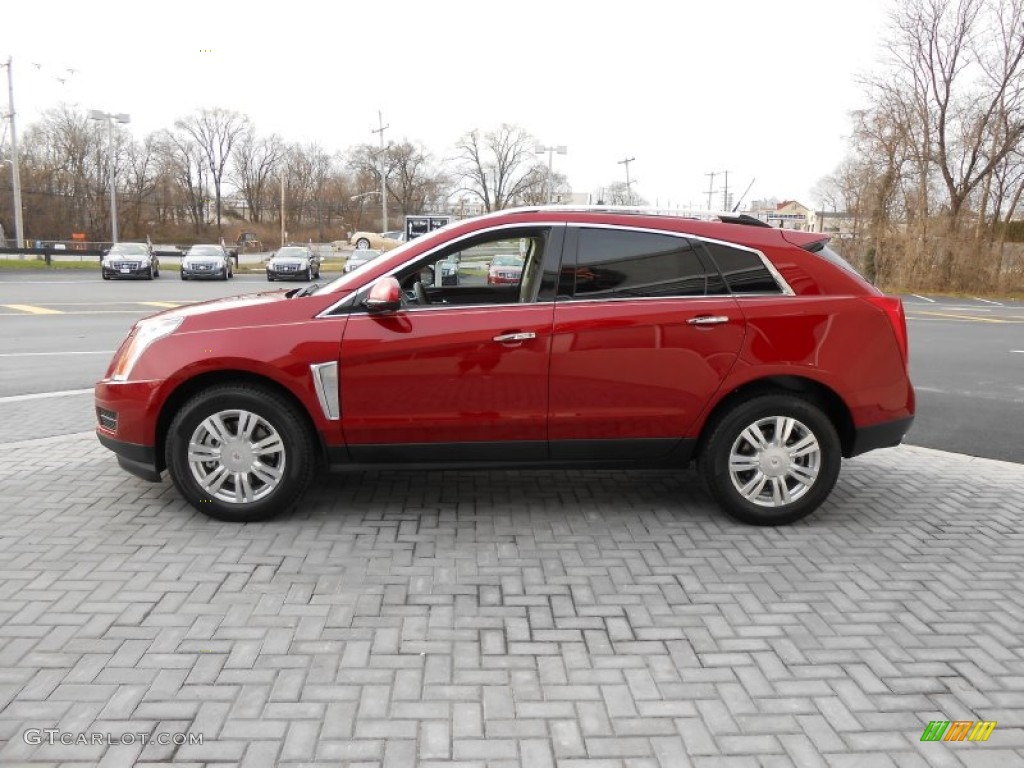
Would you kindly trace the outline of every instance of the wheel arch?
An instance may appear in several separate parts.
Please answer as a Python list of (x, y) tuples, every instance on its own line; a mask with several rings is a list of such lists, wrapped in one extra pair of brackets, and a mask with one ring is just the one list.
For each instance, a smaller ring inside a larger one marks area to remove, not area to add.
[(837, 432), (842, 449), (842, 455), (848, 458), (852, 452), (856, 432), (851, 412), (845, 402), (833, 389), (818, 381), (803, 376), (771, 376), (746, 382), (722, 397), (709, 412), (700, 430), (695, 455), (700, 455), (707, 438), (720, 418), (739, 403), (764, 394), (779, 393), (801, 396), (818, 406), (830, 420)]
[(322, 437), (306, 407), (300, 399), (286, 387), (269, 377), (249, 371), (233, 369), (203, 372), (180, 383), (165, 400), (161, 408), (156, 427), (155, 448), (157, 469), (161, 471), (166, 469), (165, 443), (170, 426), (177, 412), (187, 400), (197, 393), (212, 386), (228, 384), (245, 384), (259, 386), (272, 391), (291, 402), (302, 416), (316, 443), (321, 464), (326, 461), (326, 449)]

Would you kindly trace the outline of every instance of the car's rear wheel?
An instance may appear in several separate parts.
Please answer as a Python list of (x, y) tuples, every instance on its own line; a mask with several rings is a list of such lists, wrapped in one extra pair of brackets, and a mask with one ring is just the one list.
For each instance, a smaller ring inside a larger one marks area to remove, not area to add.
[(806, 399), (782, 393), (758, 396), (739, 403), (710, 424), (708, 435), (699, 459), (699, 472), (710, 494), (729, 515), (742, 522), (757, 525), (781, 525), (793, 522), (813, 512), (828, 496), (837, 480), (841, 464), (841, 446), (835, 427), (819, 407)]
[(370, 243), (368, 239), (364, 238), (359, 238), (356, 243), (356, 247), (360, 249), (367, 249), (370, 247)]
[(305, 418), (296, 406), (280, 395), (263, 387), (239, 384), (213, 387), (194, 396), (177, 412), (168, 431), (165, 450), (170, 475), (179, 492), (197, 509), (210, 517), (231, 522), (254, 522), (267, 519), (291, 507), (302, 495), (313, 476), (316, 464), (315, 442)]

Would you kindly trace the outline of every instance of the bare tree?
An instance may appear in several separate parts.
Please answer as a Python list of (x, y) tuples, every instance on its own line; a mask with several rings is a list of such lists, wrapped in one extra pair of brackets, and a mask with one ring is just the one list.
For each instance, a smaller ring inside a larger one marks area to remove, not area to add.
[(175, 127), (190, 137), (201, 153), (206, 164), (213, 187), (216, 219), (218, 233), (222, 228), (222, 186), (227, 165), (231, 158), (234, 146), (251, 128), (249, 118), (236, 112), (219, 108), (201, 110), (193, 115), (175, 122)]
[[(518, 126), (503, 124), (497, 130), (482, 134), (477, 130), (473, 130), (462, 136), (456, 144), (457, 174), (467, 192), (479, 199), (486, 211), (500, 210), (518, 202), (546, 179), (546, 169), (537, 161), (535, 153), (536, 141), (528, 132)], [(541, 175), (535, 171), (539, 167), (542, 171)]]
[(202, 149), (196, 142), (188, 131), (178, 127), (175, 131), (165, 131), (159, 138), (159, 149), (166, 172), (173, 177), (180, 192), (183, 196), (183, 202), (197, 234), (206, 223), (207, 200), (209, 196), (209, 168)]
[(281, 138), (276, 134), (266, 137), (257, 137), (254, 128), (250, 126), (239, 138), (233, 149), (233, 161), (235, 172), (235, 181), (248, 207), (250, 221), (258, 223), (262, 221), (267, 189), (285, 154), (286, 148)]

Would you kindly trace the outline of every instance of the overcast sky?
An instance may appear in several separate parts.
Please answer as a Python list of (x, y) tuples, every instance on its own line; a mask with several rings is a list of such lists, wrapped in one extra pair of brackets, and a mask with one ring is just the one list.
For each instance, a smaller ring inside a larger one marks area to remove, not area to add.
[(843, 158), (850, 111), (864, 105), (857, 78), (876, 66), (891, 0), (795, 0), (782, 3), (735, 0), (702, 3), (631, 0), (619, 4), (552, 0), (503, 3), (454, 1), (276, 2), (52, 2), (8, 0), (0, 18), (0, 57), (14, 56), (15, 101), (21, 133), (43, 111), (64, 102), (88, 109), (131, 113), (131, 131), (140, 138), (201, 107), (223, 107), (247, 114), (261, 133), (279, 132), (287, 141), (317, 142), (333, 152), (376, 138), (377, 109), (383, 110), (387, 139), (421, 142), (437, 160), (452, 155), (455, 139), (472, 128), (491, 129), (503, 122), (520, 124), (545, 144), (567, 145), (569, 154), (553, 159), (576, 191), (592, 192), (626, 177), (619, 160), (633, 156), (630, 171), (637, 193), (663, 206), (707, 206), (708, 172), (729, 170), (729, 187), (738, 195), (756, 178), (747, 200), (777, 196), (814, 204), (811, 188)]

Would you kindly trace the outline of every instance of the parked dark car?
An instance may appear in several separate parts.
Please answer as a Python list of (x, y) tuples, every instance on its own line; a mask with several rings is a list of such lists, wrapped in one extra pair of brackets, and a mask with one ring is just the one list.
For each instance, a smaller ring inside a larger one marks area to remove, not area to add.
[[(732, 517), (751, 524), (779, 526), (807, 516), (828, 497), (839, 475), (842, 459), (900, 443), (914, 419), (915, 396), (908, 374), (908, 336), (901, 300), (881, 293), (829, 248), (828, 235), (767, 227), (752, 219), (724, 214), (713, 220), (611, 210), (539, 207), (492, 213), (419, 237), (328, 284), (233, 298), (168, 310), (136, 323), (96, 388), (97, 434), (126, 470), (158, 482), (164, 469), (196, 510), (230, 522), (262, 520), (296, 505), (318, 468), (560, 466), (684, 468), (693, 458), (712, 497)], [(471, 249), (524, 256), (518, 283), (434, 282), (438, 264)]]
[(102, 279), (135, 277), (151, 280), (160, 276), (159, 267), (159, 260), (149, 243), (138, 243), (120, 242), (112, 245), (110, 249), (102, 256), (101, 263)]
[(310, 280), (319, 278), (320, 272), (321, 259), (317, 253), (307, 246), (286, 246), (281, 248), (271, 257), (266, 266), (266, 275), (268, 281), (288, 279)]
[(233, 277), (233, 260), (224, 246), (217, 244), (192, 245), (182, 259), (180, 276), (182, 280), (193, 279), (217, 279), (226, 280)]

